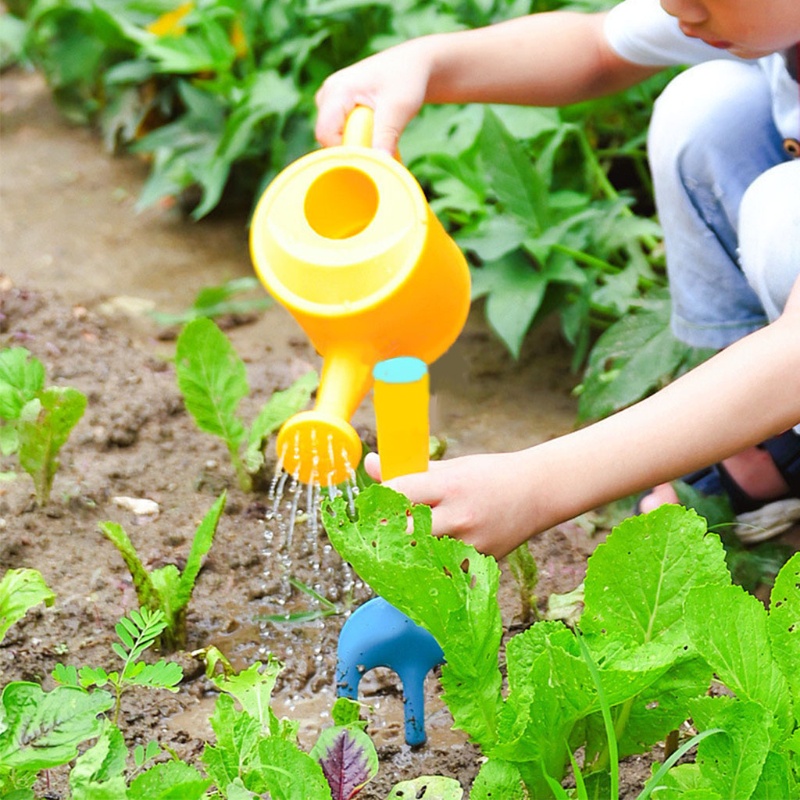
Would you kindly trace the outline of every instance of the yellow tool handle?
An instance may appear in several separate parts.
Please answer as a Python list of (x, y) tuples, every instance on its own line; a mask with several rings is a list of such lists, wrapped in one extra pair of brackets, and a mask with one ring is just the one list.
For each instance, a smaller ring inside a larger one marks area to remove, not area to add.
[(374, 403), (377, 427), (378, 449), (380, 456), (382, 481), (406, 474), (427, 471), (429, 458), (429, 379), (427, 365), (421, 359), (410, 357), (400, 357), (379, 362), (373, 370), (374, 384)]
[(343, 133), (343, 144), (367, 147), (371, 147), (372, 143), (374, 123), (374, 114), (373, 109), (362, 105), (357, 105), (350, 113), (346, 120)]
[[(349, 145), (367, 147), (372, 147), (374, 127), (374, 110), (367, 106), (357, 105), (350, 113), (345, 122), (343, 134), (343, 145)], [(402, 163), (399, 148), (392, 154), (398, 162)]]

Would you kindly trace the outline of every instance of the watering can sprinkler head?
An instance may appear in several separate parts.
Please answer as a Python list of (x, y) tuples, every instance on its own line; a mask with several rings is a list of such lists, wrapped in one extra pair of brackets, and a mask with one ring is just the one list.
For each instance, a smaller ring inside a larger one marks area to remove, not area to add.
[(338, 484), (350, 479), (361, 458), (361, 442), (349, 421), (372, 385), (372, 369), (378, 362), (398, 356), (415, 357), (429, 364), (445, 352), (456, 339), (466, 321), (470, 302), (470, 282), (466, 260), (429, 207), (421, 187), (407, 169), (390, 155), (372, 149), (372, 111), (360, 106), (348, 116), (342, 145), (315, 151), (295, 161), (275, 178), (257, 204), (251, 227), (250, 248), (255, 269), (263, 285), (295, 317), (324, 361), (315, 409), (290, 418), (278, 434), (278, 455), (284, 470), (305, 483)]

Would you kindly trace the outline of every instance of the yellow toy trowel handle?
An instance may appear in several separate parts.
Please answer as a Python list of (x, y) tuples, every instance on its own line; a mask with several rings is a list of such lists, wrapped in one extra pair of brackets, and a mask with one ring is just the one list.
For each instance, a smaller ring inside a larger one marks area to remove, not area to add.
[(381, 477), (383, 481), (406, 474), (427, 471), (429, 459), (429, 379), (427, 365), (420, 359), (412, 357), (396, 357), (378, 363), (373, 370), (374, 384), (374, 404), (381, 469)]

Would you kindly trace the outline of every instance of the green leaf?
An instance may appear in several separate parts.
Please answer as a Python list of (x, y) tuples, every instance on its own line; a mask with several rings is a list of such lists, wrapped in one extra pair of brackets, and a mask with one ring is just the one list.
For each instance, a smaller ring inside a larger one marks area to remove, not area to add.
[(783, 567), (777, 577), (771, 593), (768, 629), (772, 655), (788, 681), (792, 692), (796, 719), (800, 724), (800, 553), (796, 553)]
[(0, 18), (0, 70), (4, 70), (21, 60), (24, 55), (24, 43), (28, 28), (24, 21), (9, 13), (5, 13)]
[(136, 675), (131, 677), (129, 681), (132, 685), (146, 686), (164, 689), (174, 692), (179, 691), (179, 684), (183, 677), (182, 667), (177, 662), (169, 662), (162, 659), (153, 664), (143, 664)]
[(235, 413), (240, 402), (249, 392), (245, 366), (228, 339), (212, 320), (201, 318), (188, 323), (177, 340), (176, 361), (177, 380), (187, 408), (200, 429), (223, 439), (230, 449), (237, 449), (245, 437), (245, 428)]
[(127, 534), (121, 525), (110, 521), (99, 523), (99, 530), (117, 547), (131, 574), (139, 603), (143, 607), (152, 608), (162, 608), (162, 601), (160, 595), (152, 581), (150, 574), (144, 566)]
[(331, 710), (331, 716), (333, 721), (336, 726), (351, 726), (356, 725), (365, 729), (367, 722), (360, 719), (361, 709), (361, 705), (356, 701), (346, 697), (337, 697)]
[[(257, 757), (256, 750), (263, 733), (259, 721), (247, 713), (236, 711), (234, 699), (229, 695), (221, 693), (216, 700), (214, 712), (209, 720), (216, 737), (215, 745), (206, 744), (202, 757), (207, 773), (218, 787), (226, 786), (240, 777), (242, 767), (253, 763)], [(247, 785), (249, 789), (263, 791), (265, 787), (261, 781), (257, 783), (251, 779)]]
[(706, 353), (692, 348), (677, 340), (669, 328), (669, 304), (665, 302), (627, 315), (610, 326), (599, 338), (592, 351), (587, 367), (579, 400), (579, 420), (599, 419), (633, 403), (660, 387), (681, 370), (686, 363), (699, 361)]
[(750, 800), (771, 800), (775, 798), (787, 798), (800, 796), (800, 785), (797, 781), (789, 756), (785, 753), (771, 750), (767, 755), (758, 783), (752, 795)]
[(275, 737), (269, 737), (259, 742), (258, 751), (260, 761), (259, 770), (272, 800), (331, 800), (331, 790), (320, 765), (309, 755), (301, 751), (291, 742)]
[(33, 477), (38, 503), (44, 506), (49, 500), (53, 480), (59, 465), (58, 454), (72, 430), (84, 413), (87, 402), (85, 395), (71, 387), (51, 387), (41, 391), (36, 399), (29, 402), (22, 410), (18, 424), (20, 465)]
[(311, 371), (295, 381), (288, 389), (274, 392), (267, 403), (263, 407), (252, 424), (243, 460), (249, 472), (256, 472), (264, 462), (263, 450), (266, 439), (289, 418), (307, 406), (319, 383), (319, 377), (315, 371)]
[(186, 566), (181, 574), (173, 606), (173, 611), (179, 611), (188, 604), (198, 575), (202, 566), (202, 560), (211, 548), (216, 530), (226, 502), (226, 495), (224, 491), (203, 518), (194, 536), (191, 549), (187, 558)]
[(257, 800), (258, 795), (246, 788), (241, 779), (237, 777), (230, 783), (224, 787), (224, 797), (228, 800)]
[(38, 684), (23, 682), (14, 682), (6, 685), (0, 697), (3, 715), (4, 729), (0, 731), (0, 768), (39, 771), (65, 764), (77, 756), (79, 744), (100, 734), (105, 722), (99, 715), (111, 708), (114, 699), (107, 693), (99, 690), (88, 695), (83, 689), (61, 685), (46, 694)]
[(282, 666), (278, 661), (272, 660), (262, 666), (261, 662), (256, 662), (248, 668), (237, 674), (229, 676), (216, 675), (212, 679), (219, 690), (228, 693), (239, 701), (245, 711), (257, 721), (263, 731), (269, 730), (275, 719), (270, 709), (271, 695)]
[[(489, 212), (475, 229), (455, 236), (457, 243), (463, 250), (473, 252), (482, 262), (495, 262), (510, 255), (520, 247), (529, 235), (525, 226), (517, 218), (507, 215)], [(491, 265), (486, 264), (483, 269), (491, 269)], [(481, 275), (481, 270), (476, 271)]]
[(157, 764), (130, 782), (129, 797), (136, 798), (146, 798), (150, 800), (198, 800), (205, 796), (207, 788), (211, 785), (212, 781), (202, 776), (197, 769), (181, 761), (172, 760), (164, 763)]
[(613, 534), (590, 556), (585, 585), (585, 609), (580, 626), (586, 635), (597, 637), (588, 643), (595, 653), (599, 645), (612, 648), (616, 642), (642, 646), (651, 643), (660, 643), (669, 648), (682, 649), (686, 642), (686, 633), (683, 625), (684, 603), (693, 587), (707, 584), (722, 585), (729, 583), (730, 577), (725, 565), (724, 552), (717, 537), (706, 534), (705, 521), (695, 513), (677, 506), (663, 506), (649, 514), (627, 519), (614, 529)]
[(463, 796), (463, 790), (459, 782), (451, 778), (438, 776), (424, 776), (411, 780), (403, 781), (395, 785), (386, 800), (405, 800), (405, 798), (417, 798), (421, 800), (461, 800)]
[(736, 700), (729, 697), (707, 697), (696, 700), (692, 705), (692, 716), (699, 730), (717, 728), (724, 732), (710, 737), (698, 744), (697, 759), (701, 775), (708, 787), (723, 797), (738, 798), (750, 798), (759, 780), (770, 746), (769, 728), (771, 721), (771, 713), (758, 703)]
[(114, 726), (107, 726), (96, 743), (78, 758), (70, 771), (69, 782), (73, 800), (115, 800), (126, 796), (127, 788), (125, 773), (127, 750), (122, 733)]
[(489, 180), (501, 206), (506, 212), (514, 215), (527, 224), (532, 234), (540, 233), (547, 225), (549, 215), (546, 186), (525, 149), (507, 130), (494, 111), (487, 107), (484, 113), (484, 121), (480, 136), (480, 146), (486, 164), (490, 165)]
[(523, 340), (544, 298), (549, 279), (519, 249), (496, 261), (486, 264), (479, 270), (474, 270), (473, 296), (487, 293), (486, 312), (487, 321), (516, 359), (519, 355)]
[(529, 794), (525, 788), (518, 768), (512, 763), (490, 759), (482, 765), (470, 791), (470, 800), (495, 800), (500, 797), (504, 800), (528, 800)]
[(0, 350), (0, 420), (17, 420), (24, 406), (35, 397), (44, 388), (45, 372), (43, 364), (22, 347)]
[[(446, 661), (442, 674), (446, 700), (454, 716), (456, 726), (468, 731), (472, 737), (485, 746), (495, 741), (496, 716), (499, 707), (501, 678), (498, 667), (498, 656), (502, 627), (497, 597), (499, 570), (494, 559), (482, 555), (460, 540), (432, 537), (430, 509), (424, 506), (411, 506), (406, 498), (386, 487), (374, 485), (361, 492), (355, 500), (355, 521), (349, 518), (347, 502), (340, 496), (324, 509), (323, 520), (327, 533), (338, 552), (379, 595), (428, 630), (443, 648)], [(413, 534), (407, 533), (410, 518), (413, 523)]]
[(529, 768), (538, 776), (526, 775), (526, 784), (535, 791), (545, 791), (545, 773), (561, 778), (567, 758), (566, 742), (575, 724), (600, 708), (587, 664), (580, 655), (574, 634), (560, 622), (545, 621), (537, 623), (509, 641), (506, 653), (508, 669), (509, 694), (499, 719), (496, 745), (487, 752), (491, 758), (515, 762), (533, 761)]
[(174, 314), (154, 311), (150, 314), (160, 325), (184, 325), (194, 319), (201, 317), (213, 318), (227, 314), (242, 314), (267, 308), (272, 304), (272, 299), (261, 291), (256, 298), (236, 300), (232, 299), (237, 294), (259, 289), (261, 285), (255, 277), (245, 277), (230, 280), (219, 286), (205, 287), (199, 291), (191, 307), (182, 313)]
[(788, 682), (772, 654), (768, 632), (767, 613), (760, 601), (737, 586), (710, 585), (693, 588), (687, 596), (684, 613), (688, 632), (697, 651), (708, 663), (721, 681), (741, 699), (758, 703), (772, 714), (773, 720), (769, 730), (772, 740), (776, 742), (789, 735), (792, 725), (791, 698)]
[(55, 595), (45, 582), (41, 574), (37, 570), (29, 569), (8, 569), (0, 582), (0, 643), (9, 628), (26, 614), (28, 610), (42, 602), (48, 607), (52, 606), (55, 600)]

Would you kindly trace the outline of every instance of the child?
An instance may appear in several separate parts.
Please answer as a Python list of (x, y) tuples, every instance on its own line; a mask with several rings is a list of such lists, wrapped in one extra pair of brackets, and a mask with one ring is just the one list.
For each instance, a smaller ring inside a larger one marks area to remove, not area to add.
[[(693, 470), (686, 478), (704, 493), (727, 493), (737, 514), (780, 500), (789, 512), (800, 508), (800, 270), (800, 160), (800, 90), (797, 79), (800, 4), (795, 0), (624, 0), (606, 13), (543, 12), (478, 30), (420, 37), (373, 56), (330, 76), (318, 93), (317, 137), (323, 145), (339, 144), (345, 117), (357, 103), (374, 108), (374, 146), (393, 154), (403, 129), (424, 103), (492, 102), (554, 106), (584, 100), (624, 89), (673, 64), (696, 64), (673, 80), (656, 103), (648, 141), (658, 212), (664, 232), (676, 335), (690, 344), (721, 349), (715, 357), (650, 398), (607, 419), (557, 439), (514, 453), (469, 456), (433, 464), (429, 472), (395, 479), (390, 484), (414, 501), (432, 506), (434, 532), (458, 536), (499, 558), (536, 533), (609, 501), (656, 486), (640, 503), (643, 511), (677, 498), (668, 481)], [(380, 467), (373, 456), (366, 465), (377, 478)]]

